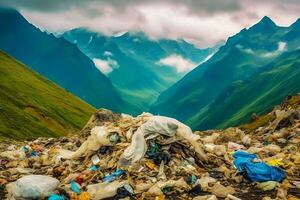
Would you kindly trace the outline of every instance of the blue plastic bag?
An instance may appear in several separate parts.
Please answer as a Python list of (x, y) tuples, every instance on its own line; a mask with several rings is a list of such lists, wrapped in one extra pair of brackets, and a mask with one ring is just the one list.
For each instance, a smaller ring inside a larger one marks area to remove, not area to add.
[(49, 196), (48, 200), (64, 200), (66, 199), (62, 196), (57, 194), (53, 194)]
[(115, 180), (115, 179), (123, 174), (124, 174), (124, 170), (118, 169), (113, 173), (104, 177), (103, 180), (105, 182), (111, 182)]
[(73, 191), (77, 194), (79, 195), (81, 193), (80, 189), (78, 185), (75, 181), (71, 181), (71, 183), (70, 183), (72, 191)]
[(250, 154), (246, 152), (240, 151), (236, 151), (233, 155), (234, 159), (233, 163), (239, 172), (245, 173), (246, 176), (250, 181), (255, 182), (260, 182), (271, 181), (282, 182), (286, 176), (285, 171), (281, 168), (268, 165), (266, 163), (262, 162), (252, 162), (253, 159), (258, 158), (255, 154)]

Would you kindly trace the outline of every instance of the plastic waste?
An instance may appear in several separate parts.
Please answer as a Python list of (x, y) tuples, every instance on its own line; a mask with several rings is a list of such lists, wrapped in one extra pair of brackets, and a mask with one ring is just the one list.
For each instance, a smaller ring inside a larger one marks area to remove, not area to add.
[(56, 179), (48, 176), (40, 175), (28, 175), (19, 179), (15, 182), (11, 183), (7, 185), (7, 190), (9, 194), (12, 198), (19, 199), (35, 199), (44, 198), (49, 196), (52, 194), (59, 184), (59, 181)]
[(148, 118), (147, 122), (141, 125), (133, 135), (131, 143), (125, 150), (121, 157), (119, 164), (123, 165), (127, 163), (130, 164), (134, 163), (140, 160), (144, 156), (147, 151), (147, 145), (145, 137), (148, 135), (152, 135), (158, 133), (165, 136), (172, 137), (176, 135), (179, 139), (188, 141), (194, 149), (195, 151), (203, 161), (207, 161), (207, 157), (201, 147), (199, 142), (200, 136), (193, 134), (190, 128), (176, 120), (171, 118), (159, 116), (152, 116)]
[(115, 172), (104, 177), (103, 180), (105, 182), (111, 182), (113, 181), (118, 177), (125, 173), (124, 170), (119, 169), (118, 168)]
[(162, 189), (165, 188), (176, 187), (182, 189), (187, 189), (189, 187), (187, 183), (185, 182), (183, 178), (176, 180), (160, 181), (154, 184), (147, 192), (149, 194), (158, 196), (163, 194), (163, 193)]
[(279, 183), (275, 181), (265, 181), (267, 182), (263, 182), (257, 183), (257, 187), (262, 190), (265, 191), (273, 190), (277, 185), (278, 187)]
[(151, 161), (146, 161), (145, 164), (148, 168), (153, 170), (154, 168), (155, 170), (156, 165)]
[(224, 186), (218, 182), (211, 188), (211, 193), (216, 196), (219, 197), (225, 198), (226, 197), (230, 194), (234, 194), (235, 192), (235, 190), (230, 186), (224, 187), (226, 186)]
[(191, 175), (187, 177), (186, 182), (190, 185), (195, 185), (195, 184), (197, 181), (198, 180), (196, 176), (195, 175)]
[(253, 182), (259, 182), (274, 181), (279, 182), (283, 181), (286, 175), (284, 171), (280, 168), (271, 166), (263, 162), (252, 162), (252, 160), (257, 159), (259, 158), (254, 154), (250, 154), (246, 152), (240, 151), (236, 151), (233, 155), (234, 159), (233, 163), (239, 172), (245, 172), (246, 177)]
[(117, 196), (115, 197), (120, 198), (124, 198), (130, 196), (132, 196), (134, 193), (133, 189), (129, 184), (125, 184), (125, 185), (117, 189)]
[(284, 165), (284, 162), (283, 164), (282, 159), (273, 159), (268, 161), (267, 160), (267, 164), (272, 166), (279, 167)]
[(159, 169), (159, 172), (157, 176), (158, 180), (166, 180), (167, 179), (165, 174), (164, 171), (164, 162), (161, 162)]
[(210, 187), (209, 188), (209, 184), (216, 183), (217, 181), (216, 179), (209, 176), (205, 176), (201, 177), (201, 178), (197, 180), (197, 184), (199, 184), (201, 186), (202, 190), (207, 191), (208, 191)]
[(0, 153), (0, 157), (9, 159), (10, 160), (15, 160), (25, 158), (26, 154), (24, 152), (16, 150), (12, 151), (5, 151)]
[(57, 194), (51, 194), (48, 198), (48, 200), (64, 200), (66, 199), (62, 196)]
[(228, 194), (227, 197), (227, 199), (234, 200), (243, 200), (241, 199), (236, 197), (230, 194)]
[(98, 170), (98, 167), (94, 165), (91, 167), (90, 166), (90, 170), (95, 172), (96, 171)]
[(157, 165), (158, 165), (163, 162), (166, 164), (168, 164), (170, 161), (171, 160), (171, 156), (168, 152), (164, 151), (165, 152), (161, 152), (157, 153), (157, 154), (153, 159), (154, 163)]
[(77, 194), (79, 195), (81, 193), (79, 184), (74, 181), (71, 181), (70, 186), (72, 190), (73, 191)]
[(93, 155), (91, 159), (94, 165), (97, 165), (100, 161), (99, 157), (96, 155), (94, 155), (94, 157)]
[(246, 148), (244, 146), (233, 142), (228, 142), (228, 148), (227, 146), (228, 150), (229, 151), (233, 151), (242, 149)]
[(205, 195), (203, 196), (198, 196), (193, 198), (193, 200), (218, 200), (216, 196), (214, 195)]
[(90, 194), (87, 192), (83, 192), (79, 195), (78, 195), (75, 193), (71, 193), (71, 200), (90, 200), (91, 198), (90, 199)]
[(91, 199), (96, 200), (104, 199), (107, 198), (115, 196), (117, 193), (118, 188), (123, 187), (126, 183), (125, 181), (119, 182), (121, 181), (115, 181), (110, 183), (108, 182), (101, 183), (90, 185), (87, 186), (87, 191), (90, 195)]
[(120, 137), (118, 133), (115, 133), (111, 135), (110, 136), (109, 138), (110, 142), (115, 143), (121, 142), (120, 141)]
[(108, 146), (113, 144), (110, 141), (109, 134), (110, 134), (105, 126), (96, 126), (91, 130), (91, 134), (84, 143), (80, 146), (78, 150), (74, 152), (66, 150), (60, 150), (60, 154), (63, 158), (68, 159), (75, 159), (83, 156), (87, 156), (92, 153), (96, 151), (102, 146)]

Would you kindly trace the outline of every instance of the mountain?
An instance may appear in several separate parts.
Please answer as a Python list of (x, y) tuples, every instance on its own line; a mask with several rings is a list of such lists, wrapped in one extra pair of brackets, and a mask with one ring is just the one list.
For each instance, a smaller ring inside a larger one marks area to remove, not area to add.
[(35, 71), (49, 79), (97, 108), (102, 107), (108, 108), (120, 112), (123, 105), (123, 101), (113, 86), (110, 80), (95, 67), (94, 63), (73, 44), (62, 38), (56, 38), (54, 35), (43, 32), (28, 22), (20, 13), (15, 10), (3, 8), (0, 8), (0, 25), (1, 29), (0, 34), (0, 48), (25, 64)]
[(96, 109), (86, 103), (47, 79), (34, 72), (29, 68), (2, 51), (0, 51), (0, 111), (0, 139), (6, 138), (21, 139), (27, 139), (44, 136), (59, 136), (77, 132), (83, 127), (88, 120), (90, 116)]
[(127, 33), (117, 36), (106, 36), (100, 33), (94, 32), (85, 28), (78, 28), (65, 32), (62, 36), (67, 40), (76, 44), (81, 50), (98, 64), (101, 69), (105, 72), (112, 82), (122, 95), (123, 99), (131, 104), (135, 105), (135, 109), (131, 109), (131, 114), (136, 114), (148, 110), (150, 105), (155, 101), (159, 94), (180, 79), (186, 72), (182, 71), (178, 72), (175, 67), (166, 66), (160, 63), (161, 60), (170, 56), (178, 56), (196, 65), (205, 59), (209, 55), (214, 52), (218, 48), (199, 49), (183, 40), (171, 40), (167, 39), (155, 40), (150, 38), (145, 34), (141, 32), (135, 33)]
[[(218, 101), (221, 108), (230, 110), (230, 107), (223, 107), (221, 104), (225, 95), (234, 88), (239, 87), (239, 83), (252, 79), (258, 74), (262, 72), (266, 65), (277, 59), (284, 59), (284, 57), (280, 57), (284, 52), (293, 51), (300, 47), (300, 42), (294, 38), (290, 40), (286, 39), (287, 35), (293, 31), (298, 30), (298, 26), (284, 27), (278, 27), (269, 17), (264, 17), (261, 21), (248, 29), (244, 29), (237, 34), (229, 38), (224, 46), (222, 46), (216, 54), (209, 60), (194, 69), (166, 91), (162, 93), (152, 107), (150, 111), (154, 113), (173, 117), (186, 122), (194, 128), (200, 129), (220, 127), (227, 127), (227, 125), (222, 126), (216, 121), (222, 121), (223, 118), (221, 112), (219, 112), (212, 105), (216, 106)], [(212, 110), (220, 115), (214, 115), (216, 123), (207, 123), (206, 118), (214, 120), (210, 117)], [(231, 106), (236, 105), (244, 98), (247, 99), (247, 93), (243, 93), (240, 99), (235, 99)], [(274, 105), (271, 99), (270, 99), (263, 110)], [(256, 93), (263, 92), (257, 88)], [(235, 124), (241, 122), (237, 120)], [(294, 62), (294, 60), (289, 61)]]
[(271, 110), (276, 105), (288, 96), (297, 94), (300, 90), (300, 50), (289, 52), (283, 54), (265, 67), (265, 69), (254, 75), (245, 81), (235, 83), (216, 98), (216, 100), (205, 109), (205, 112), (199, 113), (190, 119), (189, 123), (198, 125), (193, 128), (197, 129), (198, 127), (202, 129), (209, 127), (221, 128), (238, 125), (244, 123), (249, 122), (253, 113), (259, 114), (263, 114)]

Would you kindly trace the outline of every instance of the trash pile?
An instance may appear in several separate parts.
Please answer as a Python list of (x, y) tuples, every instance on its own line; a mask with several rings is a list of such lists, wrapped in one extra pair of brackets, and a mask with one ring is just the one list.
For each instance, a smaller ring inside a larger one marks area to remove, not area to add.
[(273, 111), (274, 119), (267, 124), (248, 133), (239, 128), (230, 128), (223, 131), (213, 130), (193, 133), (189, 127), (174, 119), (145, 113), (137, 117), (121, 114), (116, 114), (110, 111), (102, 109), (95, 113), (79, 135), (59, 138), (40, 138), (32, 141), (18, 142), (12, 144), (4, 143), (0, 145), (0, 199), (13, 199), (18, 200), (27, 199), (72, 200), (125, 199), (152, 199), (156, 200), (175, 199), (207, 200), (226, 199), (236, 200), (241, 199), (260, 199), (269, 200), (274, 199), (293, 200), (300, 199), (300, 109), (282, 108)]

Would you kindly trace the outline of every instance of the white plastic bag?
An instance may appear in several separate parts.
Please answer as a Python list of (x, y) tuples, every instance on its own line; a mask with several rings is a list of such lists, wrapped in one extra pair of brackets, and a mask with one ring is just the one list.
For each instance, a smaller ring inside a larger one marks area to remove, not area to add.
[(92, 200), (99, 200), (115, 196), (117, 193), (117, 189), (125, 185), (126, 183), (126, 181), (121, 181), (123, 182), (117, 181), (116, 181), (109, 183), (110, 182), (106, 182), (90, 185), (87, 186), (87, 191), (90, 195)]
[(59, 181), (53, 177), (41, 175), (28, 175), (19, 179), (15, 182), (11, 183), (6, 186), (7, 188), (9, 198), (14, 199), (22, 200), (25, 199), (37, 199), (44, 198), (52, 194), (59, 184)]
[(60, 156), (66, 159), (75, 159), (83, 156), (87, 156), (92, 153), (96, 151), (102, 146), (107, 146), (112, 145), (109, 139), (109, 134), (110, 134), (105, 126), (96, 126), (91, 130), (91, 134), (84, 143), (80, 146), (78, 150), (74, 152), (67, 150), (60, 150)]

